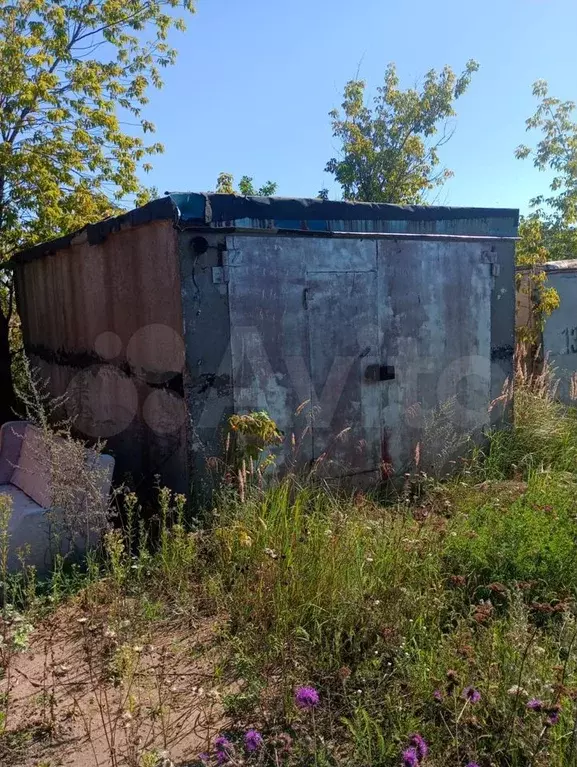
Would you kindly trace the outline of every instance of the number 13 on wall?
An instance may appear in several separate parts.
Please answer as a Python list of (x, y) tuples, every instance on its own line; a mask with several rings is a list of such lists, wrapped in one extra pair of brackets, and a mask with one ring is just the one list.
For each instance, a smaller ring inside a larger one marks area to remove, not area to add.
[(577, 325), (572, 327), (568, 327), (561, 331), (561, 332), (565, 339), (565, 354), (573, 354), (577, 353)]

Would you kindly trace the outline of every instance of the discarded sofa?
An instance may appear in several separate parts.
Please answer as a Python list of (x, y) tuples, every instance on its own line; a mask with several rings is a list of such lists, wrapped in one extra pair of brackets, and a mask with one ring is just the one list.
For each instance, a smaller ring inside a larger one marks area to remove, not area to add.
[(99, 538), (108, 518), (108, 502), (114, 466), (114, 458), (87, 449), (79, 442), (70, 442), (47, 432), (25, 421), (5, 422), (0, 431), (0, 494), (11, 498), (11, 510), (4, 509), (4, 520), (0, 519), (0, 523), (8, 532), (8, 571), (18, 570), (23, 564), (35, 567), (40, 574), (50, 570), (56, 554), (82, 553)]

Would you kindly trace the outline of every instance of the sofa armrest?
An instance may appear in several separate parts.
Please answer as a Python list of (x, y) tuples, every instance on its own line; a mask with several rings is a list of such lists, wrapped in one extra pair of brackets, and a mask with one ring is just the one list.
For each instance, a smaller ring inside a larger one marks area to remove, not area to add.
[(18, 464), (19, 459), (26, 428), (29, 425), (27, 421), (11, 421), (3, 424), (0, 430), (0, 484), (4, 484), (10, 482), (15, 468)]

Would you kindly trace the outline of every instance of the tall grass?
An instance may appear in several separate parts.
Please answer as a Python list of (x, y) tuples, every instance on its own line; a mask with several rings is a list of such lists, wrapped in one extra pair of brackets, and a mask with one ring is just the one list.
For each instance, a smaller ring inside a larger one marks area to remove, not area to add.
[[(292, 718), (290, 690), (299, 682), (314, 682), (325, 696), (326, 710), (317, 713), (315, 728), (336, 744), (328, 762), (355, 765), (397, 765), (415, 730), (431, 741), (431, 752), (423, 763), (439, 766), (476, 764), (509, 767), (577, 764), (576, 723), (573, 700), (577, 695), (575, 599), (577, 595), (577, 418), (573, 409), (557, 402), (554, 374), (546, 364), (538, 374), (530, 373), (526, 357), (518, 354), (514, 385), (495, 406), (513, 407), (515, 418), (510, 428), (490, 435), (485, 450), (476, 452), (463, 475), (440, 484), (428, 483), (428, 495), (382, 505), (362, 496), (343, 498), (289, 479), (265, 490), (243, 488), (243, 502), (229, 498), (220, 504), (215, 526), (208, 538), (212, 567), (208, 581), (229, 615), (229, 632), (262, 676), (273, 673), (284, 717)], [(470, 702), (462, 693), (470, 685), (480, 692), (480, 702)], [(537, 709), (526, 706), (532, 697), (538, 700)]]
[(577, 472), (577, 408), (564, 405), (557, 400), (558, 382), (554, 370), (546, 358), (536, 372), (532, 360), (524, 347), (519, 347), (516, 356), (514, 379), (507, 383), (502, 396), (494, 403), (495, 407), (513, 407), (513, 426), (492, 434), (482, 467), (488, 477), (503, 478), (519, 475), (525, 475), (533, 469), (551, 469), (573, 473)]
[[(224, 511), (214, 534), (216, 559), (222, 591), (234, 630), (258, 627), (255, 639), (262, 648), (264, 638), (270, 651), (297, 652), (300, 645), (316, 648), (324, 668), (339, 669), (344, 663), (359, 662), (367, 648), (375, 643), (387, 623), (405, 624), (427, 606), (424, 596), (438, 577), (438, 560), (430, 550), (435, 531), (425, 529), (407, 514), (402, 506), (383, 508), (363, 498), (356, 502), (331, 496), (327, 490), (299, 487), (289, 479)], [(420, 586), (409, 594), (407, 586), (416, 582)]]

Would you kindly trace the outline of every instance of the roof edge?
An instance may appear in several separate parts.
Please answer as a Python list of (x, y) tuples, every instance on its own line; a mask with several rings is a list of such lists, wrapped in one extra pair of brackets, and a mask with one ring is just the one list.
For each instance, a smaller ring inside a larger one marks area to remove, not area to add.
[(400, 205), (388, 203), (322, 200), (318, 198), (297, 198), (246, 196), (234, 194), (168, 192), (179, 210), (181, 221), (189, 223), (200, 223), (217, 225), (227, 222), (250, 219), (257, 220), (284, 220), (328, 222), (353, 220), (398, 221), (430, 221), (448, 219), (510, 218), (514, 220), (516, 227), (519, 222), (519, 209), (501, 208), (438, 206), (430, 205)]
[(142, 206), (117, 216), (108, 218), (96, 223), (88, 225), (63, 236), (31, 247), (18, 252), (6, 264), (17, 264), (54, 254), (58, 251), (69, 247), (84, 234), (89, 244), (94, 245), (101, 243), (112, 233), (144, 224), (157, 220), (178, 220), (178, 209), (171, 197), (167, 196), (153, 200)]
[(436, 206), (323, 200), (316, 198), (296, 198), (245, 196), (232, 194), (167, 192), (165, 196), (123, 214), (89, 225), (66, 235), (20, 251), (6, 265), (22, 263), (53, 254), (69, 247), (82, 238), (90, 244), (101, 244), (111, 233), (157, 220), (173, 220), (175, 224), (179, 224), (217, 230), (225, 228), (247, 231), (255, 226), (262, 231), (316, 232), (327, 234), (344, 231), (342, 225), (348, 222), (368, 222), (366, 234), (388, 231), (389, 226), (403, 222), (432, 222), (450, 220), (510, 219), (508, 236), (516, 236), (519, 219), (519, 209)]

